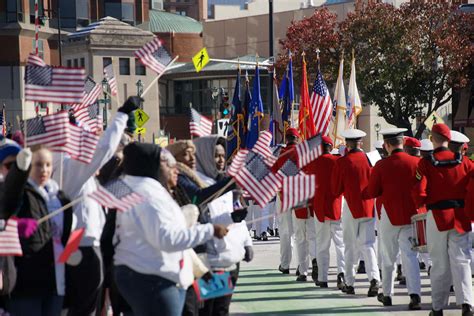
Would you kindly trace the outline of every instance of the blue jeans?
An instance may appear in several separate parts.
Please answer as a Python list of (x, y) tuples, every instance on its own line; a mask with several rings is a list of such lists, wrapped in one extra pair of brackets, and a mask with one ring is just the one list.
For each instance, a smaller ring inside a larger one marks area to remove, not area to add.
[(52, 295), (54, 296), (34, 297), (36, 296), (26, 297), (20, 297), (16, 296), (9, 299), (7, 303), (7, 309), (9, 313), (13, 316), (60, 316), (63, 305), (64, 296)]
[(147, 316), (155, 316), (159, 315), (168, 316), (180, 316), (182, 312), (184, 304), (186, 290), (176, 287), (176, 283), (161, 277), (154, 275), (148, 275), (139, 273), (125, 266), (115, 266), (114, 275), (119, 291), (133, 310), (134, 315)]

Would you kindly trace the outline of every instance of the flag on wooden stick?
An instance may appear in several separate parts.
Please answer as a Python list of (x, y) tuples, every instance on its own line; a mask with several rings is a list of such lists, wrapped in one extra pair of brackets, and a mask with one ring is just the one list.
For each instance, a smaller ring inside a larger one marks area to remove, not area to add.
[(104, 186), (98, 186), (98, 190), (88, 196), (96, 200), (100, 204), (105, 207), (122, 211), (126, 211), (136, 205), (145, 201), (145, 198), (141, 195), (133, 191), (122, 179), (112, 181)]
[(314, 196), (316, 188), (316, 180), (315, 175), (297, 175), (295, 176), (286, 177), (283, 179), (282, 190), (282, 204), (281, 213), (291, 209), (301, 205)]

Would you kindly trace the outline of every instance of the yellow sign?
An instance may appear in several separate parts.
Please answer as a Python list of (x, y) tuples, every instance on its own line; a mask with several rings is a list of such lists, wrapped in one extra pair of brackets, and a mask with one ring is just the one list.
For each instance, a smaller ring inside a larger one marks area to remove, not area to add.
[(145, 136), (146, 132), (146, 128), (142, 127), (138, 128), (135, 131), (136, 134), (138, 135)]
[(428, 116), (424, 123), (426, 127), (430, 130), (431, 130), (434, 124), (443, 123), (444, 123), (443, 119), (438, 115), (436, 111), (435, 111)]
[(205, 66), (209, 61), (209, 56), (206, 48), (204, 48), (200, 51), (192, 58), (194, 66), (195, 66), (196, 72), (200, 72)]
[(136, 125), (139, 127), (141, 127), (149, 120), (149, 116), (146, 113), (146, 112), (140, 109), (139, 109), (134, 112)]

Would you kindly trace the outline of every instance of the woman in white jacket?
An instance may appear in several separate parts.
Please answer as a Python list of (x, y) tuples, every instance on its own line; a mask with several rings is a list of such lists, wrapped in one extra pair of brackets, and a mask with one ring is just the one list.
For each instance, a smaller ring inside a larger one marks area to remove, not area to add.
[(185, 291), (193, 282), (191, 263), (184, 260), (183, 251), (208, 241), (213, 237), (221, 238), (228, 232), (224, 226), (209, 224), (197, 225), (187, 229), (185, 219), (180, 208), (167, 191), (158, 181), (160, 177), (160, 159), (161, 147), (150, 144), (132, 143), (124, 148), (124, 181), (137, 193), (143, 196), (147, 200), (126, 212), (118, 214), (116, 236), (118, 242), (114, 259), (116, 282), (121, 293), (130, 305), (135, 315), (145, 316), (150, 315), (156, 315), (177, 316), (181, 314), (184, 302)]

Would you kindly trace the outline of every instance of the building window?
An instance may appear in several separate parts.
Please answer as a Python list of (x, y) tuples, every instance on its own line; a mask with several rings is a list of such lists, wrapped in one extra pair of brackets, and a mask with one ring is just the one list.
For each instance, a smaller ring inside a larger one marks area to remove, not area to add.
[(163, 0), (152, 0), (151, 2), (150, 0), (151, 8), (152, 9), (159, 10), (163, 10)]
[(72, 67), (72, 60), (68, 59), (67, 62), (67, 67), (70, 67), (68, 68)]
[[(29, 0), (30, 16), (30, 22), (31, 24), (35, 24), (35, 0)], [(38, 0), (38, 15), (39, 17), (44, 16), (43, 0)]]
[(146, 74), (146, 67), (142, 64), (140, 60), (136, 58), (135, 61), (135, 75), (145, 76)]
[(131, 25), (135, 25), (135, 12), (133, 3), (122, 3), (116, 0), (105, 0), (104, 6), (105, 10), (105, 15), (108, 16), (114, 17)]
[(74, 67), (77, 68), (79, 67), (79, 60), (78, 59), (74, 59), (73, 64)]
[(122, 75), (130, 75), (130, 62), (129, 58), (119, 58), (119, 74)]
[(23, 15), (23, 13), (22, 0), (6, 0), (6, 12), (5, 16), (4, 13), (0, 14), (0, 22), (6, 23), (19, 22), (24, 22)]
[(104, 68), (109, 65), (112, 64), (112, 58), (110, 57), (103, 57), (103, 68)]
[(79, 62), (80, 67), (85, 68), (85, 58), (80, 58), (80, 64)]

